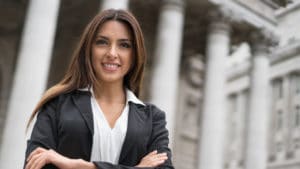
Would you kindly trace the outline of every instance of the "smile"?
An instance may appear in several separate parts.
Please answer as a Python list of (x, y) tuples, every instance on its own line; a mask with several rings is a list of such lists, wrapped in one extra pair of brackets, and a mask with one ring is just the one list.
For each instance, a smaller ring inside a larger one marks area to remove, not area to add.
[(112, 71), (118, 70), (117, 69), (121, 66), (119, 64), (111, 63), (105, 63), (103, 64), (102, 64), (105, 70)]

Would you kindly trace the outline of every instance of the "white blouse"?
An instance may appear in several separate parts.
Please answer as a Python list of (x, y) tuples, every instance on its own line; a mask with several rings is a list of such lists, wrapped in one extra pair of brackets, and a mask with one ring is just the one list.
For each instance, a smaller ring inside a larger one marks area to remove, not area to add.
[(90, 161), (98, 161), (109, 162), (113, 164), (118, 164), (119, 158), (124, 140), (126, 135), (128, 122), (129, 106), (129, 101), (134, 102), (132, 103), (140, 104), (144, 105), (144, 103), (137, 98), (132, 91), (126, 89), (126, 104), (120, 116), (117, 120), (114, 127), (111, 128), (104, 114), (96, 100), (92, 88), (90, 88), (92, 94), (91, 99), (91, 103), (93, 115), (94, 123), (94, 131), (92, 148)]

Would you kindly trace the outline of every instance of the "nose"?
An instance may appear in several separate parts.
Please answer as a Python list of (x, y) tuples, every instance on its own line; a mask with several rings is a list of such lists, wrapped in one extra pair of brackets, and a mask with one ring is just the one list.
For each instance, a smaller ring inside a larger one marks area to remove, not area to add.
[(116, 58), (118, 56), (117, 47), (116, 45), (113, 45), (109, 48), (108, 55), (110, 58)]

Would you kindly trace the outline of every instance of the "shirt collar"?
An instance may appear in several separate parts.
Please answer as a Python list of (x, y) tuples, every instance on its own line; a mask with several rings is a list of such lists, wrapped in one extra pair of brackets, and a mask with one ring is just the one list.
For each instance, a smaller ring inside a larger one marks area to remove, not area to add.
[(141, 100), (137, 98), (133, 92), (127, 88), (126, 89), (126, 95), (127, 103), (131, 101), (132, 102), (136, 104), (140, 104), (144, 106), (146, 105), (141, 101)]
[[(137, 98), (133, 92), (127, 88), (126, 89), (126, 103), (132, 102), (136, 104), (139, 104), (145, 106), (145, 105), (141, 100)], [(84, 88), (81, 88), (77, 90), (84, 91), (90, 91), (92, 95), (93, 98), (94, 96), (94, 92), (92, 87), (88, 87)]]

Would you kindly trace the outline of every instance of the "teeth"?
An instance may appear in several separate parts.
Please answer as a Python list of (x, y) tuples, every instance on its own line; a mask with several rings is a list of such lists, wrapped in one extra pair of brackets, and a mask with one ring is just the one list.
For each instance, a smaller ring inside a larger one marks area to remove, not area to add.
[(116, 64), (104, 64), (105, 67), (112, 68), (117, 68), (119, 66)]

